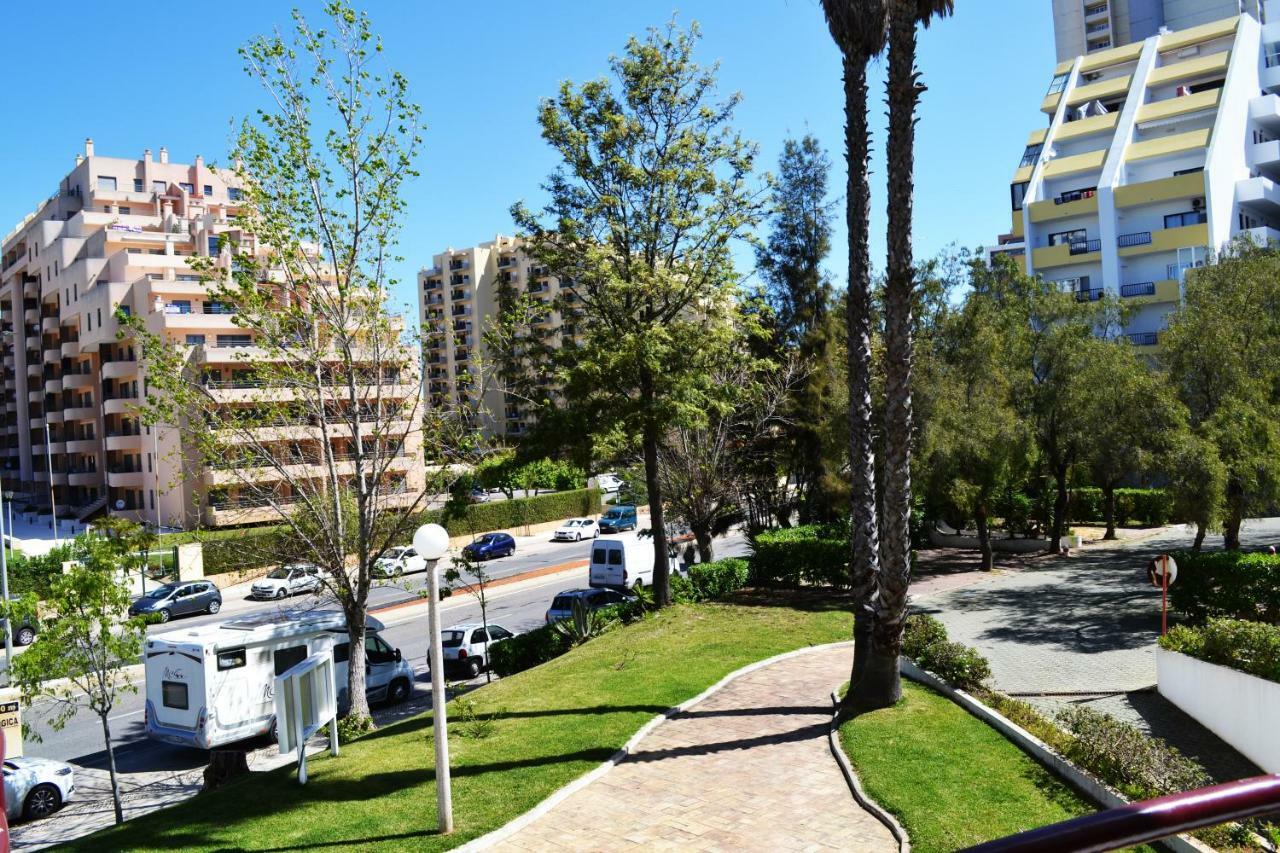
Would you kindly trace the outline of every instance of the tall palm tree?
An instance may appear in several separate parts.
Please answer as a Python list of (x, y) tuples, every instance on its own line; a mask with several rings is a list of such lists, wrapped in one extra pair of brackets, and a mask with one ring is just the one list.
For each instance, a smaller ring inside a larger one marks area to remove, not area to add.
[(886, 88), (889, 116), (887, 147), (887, 258), (884, 303), (885, 453), (880, 577), (872, 641), (855, 702), (860, 708), (885, 707), (900, 699), (898, 663), (910, 576), (911, 453), (913, 434), (912, 386), (915, 277), (912, 249), (912, 226), (914, 179), (914, 143), (917, 102), (924, 89), (916, 67), (917, 27), (953, 13), (953, 0), (888, 0), (888, 75)]
[(869, 171), (870, 141), (867, 120), (867, 65), (883, 50), (886, 34), (886, 0), (823, 0), (823, 10), (834, 41), (842, 53), (846, 119), (847, 189), (846, 193), (849, 258), (847, 313), (849, 408), (851, 435), (851, 563), (855, 616), (855, 653), (848, 696), (854, 697), (869, 651), (878, 578), (880, 573), (871, 390), (871, 349), (872, 305), (869, 242)]

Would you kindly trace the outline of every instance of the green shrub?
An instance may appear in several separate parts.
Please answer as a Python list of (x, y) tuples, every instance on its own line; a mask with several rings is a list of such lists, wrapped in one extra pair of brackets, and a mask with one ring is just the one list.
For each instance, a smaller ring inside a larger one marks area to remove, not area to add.
[(1280, 624), (1280, 556), (1256, 553), (1248, 554), (1230, 551), (1217, 551), (1198, 553), (1182, 552), (1175, 555), (1178, 567), (1178, 578), (1169, 590), (1171, 607), (1198, 623), (1216, 617)]
[(1204, 661), (1228, 667), (1275, 682), (1280, 682), (1280, 626), (1242, 620), (1224, 619), (1210, 619), (1204, 627), (1177, 626), (1159, 640), (1160, 646), (1168, 650), (1180, 652)]
[(751, 562), (752, 582), (765, 586), (788, 586), (812, 585), (847, 588), (851, 582), (849, 569), (850, 555), (847, 534), (834, 527), (815, 525), (761, 531), (753, 539), (754, 554)]
[(206, 576), (229, 572), (261, 568), (278, 563), (280, 559), (280, 540), (284, 533), (280, 527), (271, 527), (240, 529), (236, 537), (219, 537), (202, 541), (204, 571)]
[(978, 687), (991, 675), (988, 661), (977, 650), (959, 643), (942, 641), (933, 643), (925, 647), (916, 661), (919, 666), (939, 676), (956, 688), (968, 690)]
[(690, 566), (688, 580), (693, 601), (714, 600), (724, 598), (747, 585), (750, 570), (748, 561), (736, 558), (728, 558), (708, 563), (701, 563)]
[(601, 511), (600, 493), (598, 489), (578, 489), (571, 491), (559, 492), (512, 500), (473, 504), (423, 512), (408, 529), (413, 530), (422, 523), (441, 523), (452, 535), (480, 534), (486, 532), (554, 521), (569, 517), (593, 515)]
[(1189, 790), (1209, 784), (1210, 779), (1199, 765), (1188, 759), (1161, 739), (1147, 735), (1135, 727), (1088, 707), (1074, 706), (1058, 712), (1057, 720), (1072, 737), (1064, 745), (1064, 756), (1103, 780), (1131, 799), (1140, 800)]
[(926, 614), (910, 614), (905, 621), (902, 645), (902, 654), (914, 660), (918, 660), (926, 648), (936, 643), (947, 642), (948, 636), (945, 627), (939, 620)]
[(565, 653), (569, 648), (567, 641), (549, 625), (512, 637), (495, 645), (490, 651), (490, 665), (495, 674), (505, 677), (528, 669), (553, 659)]
[[(1167, 524), (1172, 516), (1173, 506), (1173, 497), (1165, 489), (1146, 489), (1118, 488), (1116, 492), (1116, 523), (1121, 525), (1132, 523), (1147, 527)], [(1068, 506), (1068, 520), (1076, 523), (1099, 522), (1105, 520), (1105, 502), (1102, 490), (1098, 488), (1084, 487), (1071, 490)]]

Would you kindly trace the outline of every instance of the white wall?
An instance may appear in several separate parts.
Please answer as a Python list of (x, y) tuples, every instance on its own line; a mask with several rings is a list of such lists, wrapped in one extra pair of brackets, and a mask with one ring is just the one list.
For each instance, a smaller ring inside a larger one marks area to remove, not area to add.
[(1280, 683), (1267, 681), (1229, 668), (1204, 662), (1179, 653), (1156, 648), (1158, 692), (1270, 774), (1280, 772)]

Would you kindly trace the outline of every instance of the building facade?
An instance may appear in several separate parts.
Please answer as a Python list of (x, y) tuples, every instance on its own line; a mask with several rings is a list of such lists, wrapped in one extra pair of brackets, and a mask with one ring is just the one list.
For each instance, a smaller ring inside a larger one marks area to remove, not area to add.
[(1248, 14), (1262, 21), (1262, 0), (1052, 0), (1057, 59), (1061, 62), (1079, 56), (1143, 41), (1162, 32), (1182, 30), (1241, 14)]
[[(475, 413), (478, 427), (487, 435), (517, 438), (526, 433), (534, 421), (534, 399), (557, 393), (549, 362), (541, 364), (531, 350), (552, 350), (577, 340), (575, 294), (525, 253), (518, 238), (498, 235), (491, 241), (465, 248), (450, 248), (433, 256), (433, 265), (418, 273), (418, 294), (428, 400), (430, 407)], [(505, 348), (525, 349), (519, 368), (511, 371), (512, 353), (495, 351), (490, 335), (506, 299), (522, 298), (535, 309), (527, 323), (517, 324), (513, 330), (520, 340), (506, 340)]]
[(1280, 105), (1280, 14), (1265, 26), (1251, 15), (1239, 15), (1065, 61), (1057, 65), (1041, 108), (1048, 125), (1031, 133), (1011, 184), (1012, 230), (991, 253), (1013, 255), (1028, 272), (1060, 283), (1084, 301), (1112, 294), (1132, 308), (1126, 334), (1142, 349), (1155, 350), (1169, 310), (1180, 301), (1185, 275), (1242, 232), (1264, 244), (1280, 235)]
[[(240, 233), (232, 220), (241, 198), (240, 189), (197, 157), (194, 164), (171, 163), (164, 147), (154, 159), (149, 149), (140, 160), (97, 156), (91, 139), (52, 195), (0, 242), (0, 321), (4, 359), (0, 445), (4, 488), (47, 513), (51, 497), (59, 516), (85, 520), (104, 512), (163, 527), (217, 526), (275, 520), (277, 510), (236, 499), (236, 472), (225, 467), (204, 467), (176, 426), (149, 428), (139, 423), (137, 406), (147, 392), (147, 377), (137, 344), (121, 335), (116, 310), (143, 319), (150, 334), (186, 346), (191, 369), (198, 372), (217, 405), (246, 405), (254, 393), (237, 384), (236, 371), (253, 352), (253, 336), (235, 324), (231, 309), (211, 299), (201, 277), (189, 266), (192, 257), (214, 258), (215, 271), (231, 269), (230, 242), (241, 251), (257, 251), (252, 235)], [(423, 482), (420, 454), (412, 449), (402, 468), (407, 479)], [(289, 437), (294, 443), (306, 425), (293, 425)], [(416, 374), (406, 385), (416, 394)]]

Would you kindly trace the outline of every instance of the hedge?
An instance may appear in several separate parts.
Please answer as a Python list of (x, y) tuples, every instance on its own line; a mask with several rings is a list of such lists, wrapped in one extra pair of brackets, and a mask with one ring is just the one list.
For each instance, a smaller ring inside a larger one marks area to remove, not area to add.
[(753, 540), (754, 553), (751, 563), (752, 579), (754, 583), (767, 586), (788, 586), (813, 585), (846, 588), (852, 583), (849, 570), (850, 554), (847, 534), (834, 527), (818, 525), (809, 525), (759, 532)]
[(685, 602), (699, 602), (723, 598), (747, 586), (750, 574), (749, 564), (747, 560), (735, 558), (727, 558), (722, 560), (706, 563), (694, 564), (689, 567), (687, 578), (678, 575), (671, 577), (673, 600)]
[(1280, 556), (1257, 553), (1242, 553), (1234, 551), (1216, 551), (1203, 553), (1181, 552), (1174, 555), (1178, 568), (1177, 580), (1168, 588), (1173, 608), (1199, 624), (1214, 617), (1264, 622), (1275, 624), (1280, 623)]
[(1177, 626), (1159, 640), (1160, 647), (1182, 653), (1204, 661), (1228, 667), (1274, 682), (1280, 682), (1280, 626), (1234, 619), (1210, 619), (1207, 625), (1201, 627)]
[(504, 677), (520, 672), (551, 660), (567, 652), (570, 647), (566, 639), (553, 629), (552, 625), (544, 625), (522, 634), (517, 635), (494, 645), (490, 652), (490, 666), (495, 674)]
[(903, 655), (914, 660), (918, 666), (936, 674), (956, 688), (967, 690), (978, 688), (991, 674), (988, 661), (975, 649), (959, 643), (949, 642), (945, 626), (938, 620), (925, 614), (912, 614), (905, 620), (901, 650)]
[[(1116, 490), (1116, 524), (1121, 525), (1132, 523), (1147, 527), (1160, 526), (1168, 523), (1172, 517), (1173, 507), (1173, 497), (1164, 489), (1145, 489), (1121, 488)], [(1104, 521), (1106, 516), (1103, 492), (1100, 488), (1087, 487), (1073, 489), (1070, 494), (1068, 506), (1068, 517), (1073, 522), (1080, 523)]]

